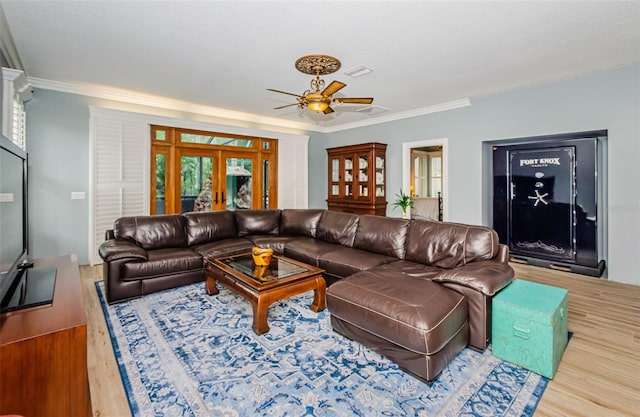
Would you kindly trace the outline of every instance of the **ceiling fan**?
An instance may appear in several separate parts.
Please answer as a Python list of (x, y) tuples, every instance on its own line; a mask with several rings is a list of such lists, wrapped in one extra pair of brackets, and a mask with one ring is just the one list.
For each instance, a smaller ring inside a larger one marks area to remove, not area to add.
[(339, 81), (333, 81), (324, 89), (325, 82), (319, 76), (333, 73), (340, 69), (341, 64), (339, 60), (331, 56), (325, 55), (307, 55), (296, 60), (295, 66), (300, 72), (316, 76), (311, 80), (310, 85), (311, 89), (304, 91), (301, 95), (273, 89), (267, 89), (267, 90), (296, 97), (298, 102), (274, 108), (280, 109), (292, 106), (297, 106), (302, 110), (305, 106), (317, 113), (329, 114), (335, 111), (329, 106), (332, 104), (371, 104), (374, 98), (332, 98), (333, 95), (347, 85)]

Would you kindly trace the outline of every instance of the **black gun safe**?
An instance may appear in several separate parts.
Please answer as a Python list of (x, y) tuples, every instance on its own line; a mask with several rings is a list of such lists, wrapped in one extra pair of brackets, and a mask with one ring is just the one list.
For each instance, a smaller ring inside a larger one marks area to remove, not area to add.
[(598, 203), (602, 201), (599, 173), (602, 163), (599, 154), (599, 138), (606, 137), (606, 131), (600, 131), (539, 138), (519, 139), (517, 144), (493, 147), (493, 226), (500, 238), (500, 242), (508, 245), (512, 259), (534, 265), (599, 277), (603, 274), (605, 266), (603, 256), (603, 231), (599, 229), (599, 221), (602, 210)]

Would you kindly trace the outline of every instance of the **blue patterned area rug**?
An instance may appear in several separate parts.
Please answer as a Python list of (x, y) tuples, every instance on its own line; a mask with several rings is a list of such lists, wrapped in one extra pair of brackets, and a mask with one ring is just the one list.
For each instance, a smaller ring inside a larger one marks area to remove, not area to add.
[(494, 357), (488, 348), (483, 354), (467, 348), (462, 351), (430, 386), (404, 372), (384, 357), (332, 331), (327, 310), (316, 314), (308, 308), (313, 298), (312, 291), (270, 306), (268, 319), (270, 331), (259, 337), (252, 332), (252, 310), (249, 302), (221, 286), (219, 296), (207, 296), (202, 283), (156, 293), (134, 300), (112, 305), (105, 304), (102, 282), (97, 282), (97, 288), (132, 413), (136, 416), (341, 416), (531, 416), (548, 382), (546, 378)]

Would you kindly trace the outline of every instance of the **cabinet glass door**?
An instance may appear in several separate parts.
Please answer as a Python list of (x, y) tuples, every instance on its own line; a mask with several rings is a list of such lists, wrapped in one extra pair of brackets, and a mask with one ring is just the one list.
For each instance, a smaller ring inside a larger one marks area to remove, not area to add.
[(367, 197), (369, 194), (369, 159), (367, 154), (358, 156), (358, 195), (361, 197)]
[(340, 187), (339, 183), (340, 179), (340, 158), (331, 158), (331, 164), (330, 168), (331, 172), (331, 187), (330, 194), (333, 196), (339, 196), (340, 192)]
[(375, 187), (376, 197), (385, 197), (385, 183), (384, 185), (385, 177), (385, 159), (380, 156), (376, 156), (375, 161)]
[(353, 196), (354, 167), (354, 157), (348, 157), (344, 159), (344, 196)]

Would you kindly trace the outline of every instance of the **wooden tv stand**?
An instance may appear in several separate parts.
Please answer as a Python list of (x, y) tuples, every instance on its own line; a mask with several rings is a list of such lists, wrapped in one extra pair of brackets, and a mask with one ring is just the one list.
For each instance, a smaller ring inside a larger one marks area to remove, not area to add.
[(46, 266), (55, 266), (57, 271), (52, 304), (23, 309), (0, 314), (0, 414), (17, 414), (25, 416), (46, 416), (51, 417), (92, 416), (87, 369), (87, 323), (79, 271), (75, 257), (66, 256), (36, 260), (35, 267)]

